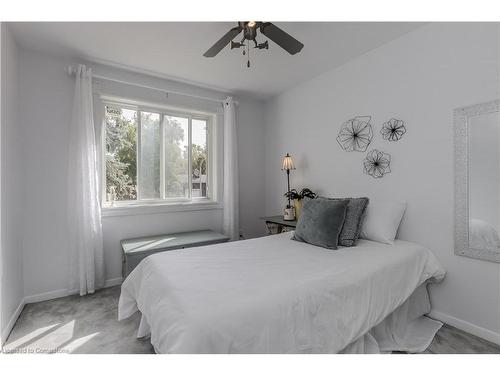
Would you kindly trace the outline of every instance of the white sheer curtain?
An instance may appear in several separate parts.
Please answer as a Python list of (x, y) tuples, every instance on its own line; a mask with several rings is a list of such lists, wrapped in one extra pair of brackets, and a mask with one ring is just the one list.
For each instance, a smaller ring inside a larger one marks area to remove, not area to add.
[(239, 192), (238, 169), (237, 139), (236, 132), (236, 127), (235, 104), (232, 97), (227, 97), (223, 104), (224, 108), (224, 184), (223, 195), (224, 193), (223, 228), (224, 232), (232, 240), (239, 240)]
[(92, 70), (80, 64), (76, 70), (76, 77), (72, 117), (70, 127), (69, 158), (68, 173), (68, 222), (70, 265), (69, 269), (70, 287), (71, 291), (79, 290), (80, 295), (92, 293), (104, 283), (104, 270), (101, 213), (99, 194), (99, 170), (97, 160), (97, 146), (93, 115)]

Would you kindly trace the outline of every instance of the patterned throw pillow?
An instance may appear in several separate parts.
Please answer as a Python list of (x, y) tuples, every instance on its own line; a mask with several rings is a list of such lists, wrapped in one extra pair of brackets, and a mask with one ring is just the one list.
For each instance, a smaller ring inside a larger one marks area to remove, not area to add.
[(348, 247), (355, 246), (360, 235), (365, 214), (369, 199), (365, 196), (360, 198), (325, 198), (330, 200), (344, 201), (348, 201), (346, 215), (342, 229), (340, 233), (338, 243), (339, 245)]

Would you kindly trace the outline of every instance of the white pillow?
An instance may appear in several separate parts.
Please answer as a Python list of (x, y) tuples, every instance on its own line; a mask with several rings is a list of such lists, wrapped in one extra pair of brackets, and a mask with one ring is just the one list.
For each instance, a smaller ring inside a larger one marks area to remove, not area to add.
[(370, 199), (369, 203), (366, 209), (365, 217), (360, 235), (361, 238), (388, 244), (393, 244), (398, 229), (406, 207), (406, 202), (402, 201), (394, 201), (374, 200)]

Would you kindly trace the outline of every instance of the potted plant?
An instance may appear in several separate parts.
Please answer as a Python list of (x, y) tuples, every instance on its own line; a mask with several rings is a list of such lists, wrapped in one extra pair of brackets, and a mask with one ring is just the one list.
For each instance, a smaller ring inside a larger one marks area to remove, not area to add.
[(298, 219), (300, 215), (303, 203), (302, 200), (307, 197), (313, 199), (317, 197), (317, 194), (312, 191), (308, 188), (304, 188), (299, 192), (295, 189), (293, 189), (283, 195), (287, 198), (294, 201), (295, 213), (296, 219)]

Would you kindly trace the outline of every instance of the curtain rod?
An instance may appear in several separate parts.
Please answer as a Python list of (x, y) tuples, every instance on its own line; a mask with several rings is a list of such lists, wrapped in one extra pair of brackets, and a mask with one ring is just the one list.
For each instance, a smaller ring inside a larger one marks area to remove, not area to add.
[[(190, 94), (185, 93), (177, 91), (169, 90), (152, 86), (145, 85), (137, 83), (127, 81), (105, 76), (99, 75), (92, 73), (92, 77), (96, 79), (100, 79), (128, 85), (144, 88), (148, 89), (162, 92), (167, 94), (171, 94), (189, 97), (204, 100), (210, 101), (218, 103), (223, 103), (225, 99), (216, 99), (208, 97)], [(64, 70), (71, 76), (76, 73), (76, 68), (73, 66), (69, 66)], [(238, 101), (234, 101), (235, 105), (239, 105)]]

